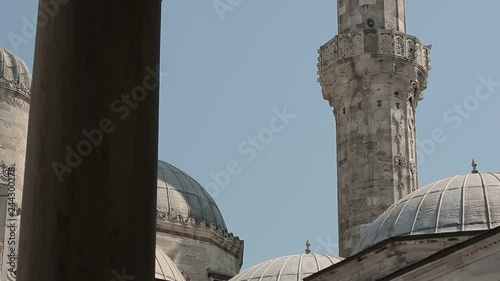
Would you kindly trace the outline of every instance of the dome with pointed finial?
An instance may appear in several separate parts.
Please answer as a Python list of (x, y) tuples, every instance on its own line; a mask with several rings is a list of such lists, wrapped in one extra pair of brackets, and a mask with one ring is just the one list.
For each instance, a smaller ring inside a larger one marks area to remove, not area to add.
[(492, 229), (500, 225), (500, 173), (480, 173), (477, 169), (477, 162), (473, 160), (472, 165), (473, 169), (470, 174), (454, 176), (433, 183), (421, 188), (402, 199), (389, 208), (373, 222), (369, 229), (364, 233), (353, 253), (357, 253), (379, 242), (398, 236), (429, 234), (448, 232), (475, 231)]
[(240, 273), (231, 279), (229, 281), (256, 281), (260, 280), (273, 281), (301, 281), (305, 278), (328, 267), (341, 261), (342, 258), (334, 256), (319, 254), (303, 254), (299, 255), (293, 255), (281, 257), (269, 260), (254, 266)]

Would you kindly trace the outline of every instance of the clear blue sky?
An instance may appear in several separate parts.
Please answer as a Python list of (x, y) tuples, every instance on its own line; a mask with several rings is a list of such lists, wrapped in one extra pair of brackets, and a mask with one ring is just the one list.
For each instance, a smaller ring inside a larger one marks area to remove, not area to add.
[[(316, 74), (317, 48), (337, 34), (336, 1), (244, 0), (221, 16), (215, 10), (213, 0), (197, 1), (164, 0), (163, 7), (161, 68), (170, 74), (161, 87), (159, 158), (167, 161), (184, 170), (204, 185), (214, 187), (214, 181), (210, 175), (226, 169), (228, 163), (233, 173), (226, 188), (220, 187), (215, 197), (230, 230), (245, 240), (244, 269), (270, 258), (303, 252), (305, 240), (310, 238), (313, 252), (337, 254), (337, 229), (335, 129), (332, 111), (322, 97)], [(424, 42), (433, 46), (429, 87), (417, 111), (418, 140), (427, 147), (420, 147), (419, 179), (422, 186), (445, 177), (469, 172), (472, 157), (476, 157), (481, 171), (499, 171), (500, 101), (500, 76), (500, 38), (497, 31), (500, 3), (496, 0), (468, 1), (436, 0), (409, 0), (407, 4), (408, 33), (420, 37)], [(4, 0), (0, 9), (0, 46), (14, 51), (32, 67), (34, 43), (28, 28), (36, 11), (37, 0)], [(272, 138), (268, 135), (275, 108), (281, 111), (286, 107), (288, 114), (296, 115), (283, 126), (276, 121)], [(476, 104), (474, 96), (482, 76), (488, 81), (490, 74), (494, 82), (490, 89), (483, 87), (480, 93), (490, 95)], [(260, 133), (270, 141), (255, 151), (250, 150), (249, 138)], [(442, 130), (446, 138), (445, 142), (429, 144), (434, 130)], [(25, 39), (14, 47), (8, 35), (21, 35)], [(464, 104), (465, 111), (460, 116), (455, 107)]]

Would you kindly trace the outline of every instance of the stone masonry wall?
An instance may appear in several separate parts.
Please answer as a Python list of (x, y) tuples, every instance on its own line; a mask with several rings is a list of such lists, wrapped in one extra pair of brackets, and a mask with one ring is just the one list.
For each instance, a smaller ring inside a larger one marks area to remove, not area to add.
[(185, 275), (188, 281), (212, 281), (208, 273), (220, 276), (232, 277), (239, 273), (243, 260), (243, 251), (244, 245), (242, 240), (232, 234), (217, 227), (213, 224), (208, 226), (203, 222), (197, 222), (191, 218), (184, 218), (180, 216), (158, 216), (157, 222), (156, 243), (172, 260)]

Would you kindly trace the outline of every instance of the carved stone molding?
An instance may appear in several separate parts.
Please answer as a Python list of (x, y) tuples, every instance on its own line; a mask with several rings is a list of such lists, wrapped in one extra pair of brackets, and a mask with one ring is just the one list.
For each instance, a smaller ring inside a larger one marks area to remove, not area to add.
[(168, 213), (163, 211), (157, 210), (157, 218), (163, 221), (167, 222), (174, 223), (190, 227), (199, 228), (204, 229), (213, 233), (217, 236), (224, 239), (229, 240), (231, 242), (239, 244), (243, 246), (244, 242), (238, 236), (234, 236), (234, 234), (226, 231), (219, 227), (213, 223), (209, 224), (203, 221), (197, 221), (191, 217), (185, 217), (179, 214)]
[(320, 48), (318, 52), (320, 54), (318, 67), (320, 71), (324, 70), (333, 65), (340, 60), (364, 54), (390, 55), (414, 62), (420, 66), (426, 71), (430, 70), (430, 59), (429, 55), (431, 50), (431, 45), (423, 45), (418, 38), (410, 35), (392, 30), (365, 30), (364, 32), (352, 34), (352, 33), (336, 36)]
[(401, 169), (402, 168), (406, 167), (407, 161), (406, 157), (400, 154), (399, 154), (394, 157), (394, 163), (396, 166), (397, 167)]
[(393, 112), (393, 119), (396, 126), (397, 124), (397, 127), (402, 127), (404, 122), (405, 118), (404, 114), (402, 110), (398, 109)]
[(417, 78), (416, 80), (414, 80), (410, 81), (408, 92), (408, 97), (412, 97), (416, 100), (415, 101), (412, 106), (414, 107), (412, 108), (416, 108), (419, 101), (422, 101), (424, 97), (423, 96), (424, 92), (420, 89), (420, 83)]
[(14, 80), (7, 79), (3, 77), (0, 77), (0, 87), (6, 88), (20, 93), (24, 95), (29, 99), (31, 96), (30, 89), (26, 87)]
[(415, 160), (411, 160), (410, 163), (410, 170), (412, 174), (415, 174), (417, 171), (417, 166), (415, 162)]
[(29, 112), (30, 105), (28, 101), (30, 97), (26, 98), (23, 93), (22, 97), (13, 93), (9, 93), (0, 89), (0, 103), (6, 103), (12, 106), (19, 108), (23, 111), (25, 112)]

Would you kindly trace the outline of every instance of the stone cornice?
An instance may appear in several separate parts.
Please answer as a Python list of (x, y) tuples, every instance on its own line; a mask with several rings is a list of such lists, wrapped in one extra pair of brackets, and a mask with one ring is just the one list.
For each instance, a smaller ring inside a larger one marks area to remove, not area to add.
[(168, 215), (162, 211), (157, 211), (157, 224), (156, 229), (157, 233), (161, 233), (173, 236), (179, 238), (185, 238), (208, 243), (220, 249), (237, 259), (240, 267), (242, 267), (244, 247), (244, 241), (230, 233), (219, 228), (218, 229), (214, 223), (209, 225), (202, 221), (198, 222), (193, 218), (187, 218), (180, 215), (176, 215), (172, 214)]
[(7, 79), (3, 77), (0, 77), (0, 87), (6, 88), (21, 94), (29, 101), (31, 96), (31, 94), (30, 89), (21, 84), (14, 80)]
[(483, 233), (465, 241), (444, 249), (422, 260), (407, 267), (401, 269), (379, 281), (395, 280), (402, 277), (407, 278), (418, 276), (422, 280), (438, 280), (436, 278), (449, 273), (454, 270), (471, 264), (489, 256), (500, 252), (500, 226), (491, 230), (486, 231)]
[[(356, 276), (359, 280), (369, 280), (376, 275), (380, 275), (374, 279), (378, 280), (399, 270), (428, 257), (442, 250), (462, 242), (467, 241), (476, 236), (485, 232), (485, 230), (477, 231), (450, 232), (430, 234), (396, 236), (380, 242), (335, 264), (305, 278), (304, 281), (348, 280), (354, 280), (352, 276)], [(393, 258), (392, 268), (385, 268), (382, 272), (380, 268), (375, 272), (369, 271), (388, 260)], [(361, 275), (370, 276), (370, 279), (360, 277)], [(364, 269), (358, 271), (352, 269)]]
[(30, 104), (30, 96), (25, 93), (17, 91), (17, 90), (6, 87), (4, 87), (1, 83), (1, 79), (3, 78), (0, 78), (0, 103), (3, 102), (21, 109), (21, 110), (25, 112), (29, 112)]
[(208, 232), (223, 240), (232, 244), (236, 244), (242, 247), (244, 246), (244, 241), (237, 236), (219, 227), (213, 223), (209, 224), (203, 221), (197, 221), (191, 217), (186, 217), (179, 215), (164, 212), (157, 210), (157, 219), (165, 222), (177, 224), (183, 226), (201, 230)]
[(416, 37), (403, 33), (392, 30), (376, 29), (367, 29), (360, 33), (351, 33), (338, 35), (322, 46), (318, 51), (320, 55), (319, 58), (318, 68), (320, 72), (325, 70), (334, 65), (341, 63), (342, 60), (353, 57), (365, 54), (380, 55), (388, 55), (407, 60), (415, 63), (421, 67), (426, 72), (430, 70), (430, 57), (431, 45), (425, 45)]

